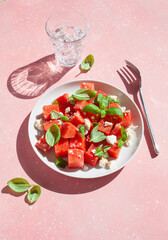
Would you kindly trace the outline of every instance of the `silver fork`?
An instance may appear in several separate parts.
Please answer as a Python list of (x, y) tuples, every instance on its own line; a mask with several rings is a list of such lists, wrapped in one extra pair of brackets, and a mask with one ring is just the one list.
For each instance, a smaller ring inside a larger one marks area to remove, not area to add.
[[(123, 77), (119, 71), (117, 71), (120, 76), (124, 82), (125, 82), (129, 90), (132, 89), (128, 87), (128, 86), (132, 86), (133, 93), (134, 92), (138, 92), (139, 90), (140, 96), (142, 103), (144, 109), (145, 115), (149, 129), (149, 130), (151, 137), (154, 148), (156, 154), (159, 154), (159, 151), (155, 138), (150, 121), (148, 115), (147, 110), (145, 106), (144, 100), (142, 94), (142, 83), (140, 71), (131, 63), (129, 61), (125, 60), (127, 68), (123, 67), (124, 71), (121, 69), (120, 70), (124, 75), (126, 78), (126, 79)], [(135, 77), (135, 78), (129, 73), (131, 72)], [(129, 68), (130, 72), (128, 70)], [(131, 91), (130, 93), (132, 93)]]

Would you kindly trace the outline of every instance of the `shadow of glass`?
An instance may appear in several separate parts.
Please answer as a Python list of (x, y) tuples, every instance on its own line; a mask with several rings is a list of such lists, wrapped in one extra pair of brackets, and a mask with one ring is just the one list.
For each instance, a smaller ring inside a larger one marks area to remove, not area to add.
[(149, 151), (152, 158), (154, 158), (158, 156), (155, 152), (154, 148), (153, 147), (152, 139), (151, 139), (149, 130), (146, 118), (141, 106), (138, 96), (139, 88), (139, 80), (140, 82), (139, 76), (135, 74), (135, 73), (131, 71), (133, 75), (133, 76), (127, 71), (125, 67), (122, 68), (126, 71), (124, 72), (121, 68), (120, 71), (121, 71), (120, 73), (117, 69), (117, 72), (119, 76), (123, 82), (125, 86), (128, 93), (133, 95), (134, 102), (136, 103), (141, 113), (143, 119), (144, 125), (144, 134), (146, 142), (148, 146)]
[(48, 88), (62, 78), (72, 67), (66, 67), (59, 65), (59, 64), (55, 59), (55, 58), (54, 54), (52, 54), (27, 65), (18, 69), (17, 69), (13, 72), (11, 74), (8, 79), (7, 84), (8, 90), (9, 90), (11, 94), (19, 98), (28, 99), (36, 97), (42, 94)]
[(114, 173), (104, 177), (93, 179), (80, 179), (66, 176), (57, 172), (50, 168), (41, 161), (35, 153), (30, 143), (28, 133), (28, 127), (29, 115), (25, 119), (22, 124), (18, 132), (16, 145), (18, 158), (22, 167), (23, 167), (24, 171), (28, 174), (31, 179), (42, 187), (48, 189), (48, 190), (65, 194), (79, 194), (93, 191), (100, 188), (104, 186), (110, 182), (115, 179), (122, 170), (122, 169)]

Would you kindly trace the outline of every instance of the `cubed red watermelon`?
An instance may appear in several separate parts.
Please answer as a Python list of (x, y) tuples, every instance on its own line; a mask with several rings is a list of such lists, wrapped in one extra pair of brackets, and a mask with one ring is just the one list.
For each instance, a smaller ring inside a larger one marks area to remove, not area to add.
[(82, 111), (83, 108), (87, 105), (91, 103), (91, 101), (89, 100), (83, 100), (81, 101), (77, 101), (74, 106), (74, 110), (75, 110), (78, 111), (76, 110)]
[(38, 141), (35, 145), (36, 147), (42, 151), (42, 152), (47, 153), (51, 148), (46, 141), (45, 137), (45, 133)]
[(64, 138), (74, 138), (76, 135), (78, 131), (78, 130), (72, 123), (68, 122), (64, 122), (62, 125), (61, 132), (61, 136)]
[(99, 122), (98, 131), (100, 131), (104, 133), (106, 134), (104, 135), (109, 135), (111, 131), (114, 124), (112, 122), (108, 122), (103, 119), (102, 118)]
[(115, 124), (114, 128), (112, 130), (110, 135), (114, 135), (117, 136), (118, 140), (119, 139), (122, 137), (121, 132), (121, 124), (119, 123), (117, 124)]
[(48, 121), (43, 124), (44, 131), (47, 132), (47, 131), (53, 124), (57, 124), (60, 129), (61, 129), (61, 125), (57, 119), (53, 119), (53, 120)]
[(79, 149), (69, 149), (68, 152), (68, 166), (71, 170), (71, 168), (75, 168), (82, 169), (84, 166), (84, 151)]
[(54, 146), (56, 158), (60, 156), (61, 157), (63, 158), (68, 156), (69, 143), (68, 139), (65, 139), (61, 138)]
[(69, 96), (69, 95), (70, 94), (66, 93), (64, 94), (53, 101), (58, 101), (59, 105), (60, 112), (65, 113), (65, 109), (68, 107), (70, 107)]
[(96, 151), (97, 145), (95, 144), (93, 142), (85, 153), (85, 155), (84, 159), (85, 163), (87, 163), (94, 167), (95, 167), (99, 159), (99, 157), (95, 156), (94, 153)]
[(51, 117), (51, 113), (50, 115), (51, 111), (55, 110), (55, 111), (59, 112), (59, 105), (57, 104), (53, 104), (51, 105), (47, 105), (43, 106), (43, 112), (42, 112), (44, 120), (48, 121), (48, 120), (52, 119), (49, 117)]
[[(114, 123), (118, 123), (122, 121), (122, 117), (118, 115), (109, 115), (107, 114), (105, 118), (106, 120)], [(120, 108), (118, 104), (116, 103), (110, 103), (110, 106), (108, 108), (114, 107), (119, 108)]]
[(85, 153), (86, 149), (86, 145), (85, 136), (82, 138), (83, 137), (79, 134), (75, 137), (70, 139), (70, 143), (69, 147), (73, 149), (80, 149), (84, 151)]
[(123, 115), (123, 119), (120, 123), (124, 128), (128, 128), (132, 123), (132, 118), (131, 111), (127, 112), (124, 112)]
[(79, 111), (77, 111), (71, 116), (70, 121), (70, 122), (76, 126), (79, 124), (84, 124), (84, 119), (82, 115)]
[(81, 88), (83, 89), (87, 89), (94, 90), (94, 83), (81, 83)]
[(118, 158), (121, 148), (117, 147), (118, 143), (116, 143), (110, 146), (112, 147), (107, 151), (110, 156), (116, 159)]

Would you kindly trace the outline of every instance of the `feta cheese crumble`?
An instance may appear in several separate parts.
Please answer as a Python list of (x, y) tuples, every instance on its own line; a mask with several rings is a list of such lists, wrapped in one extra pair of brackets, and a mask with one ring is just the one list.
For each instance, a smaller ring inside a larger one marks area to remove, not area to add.
[(127, 139), (125, 143), (126, 146), (130, 146), (131, 142), (132, 133), (133, 134), (134, 134), (136, 130), (138, 127), (139, 126), (135, 126), (131, 125), (130, 127), (125, 130), (127, 134)]
[(124, 112), (126, 111), (126, 107), (120, 107), (123, 113)]
[(68, 107), (65, 109), (65, 113), (69, 113), (70, 111), (70, 107)]
[(117, 168), (117, 164), (116, 160), (112, 160), (108, 162), (106, 166), (107, 170), (108, 169), (116, 170)]
[(106, 141), (110, 144), (112, 145), (117, 142), (117, 137), (114, 135), (109, 135), (108, 137), (107, 135)]
[(88, 171), (89, 167), (85, 165), (84, 164), (83, 171)]
[(90, 130), (91, 124), (90, 120), (88, 119), (84, 119), (85, 125), (84, 125), (86, 130)]
[(96, 153), (96, 149), (91, 150), (92, 153), (95, 154)]
[(34, 124), (34, 125), (37, 130), (42, 131), (44, 130), (43, 125), (45, 122), (43, 119), (37, 119)]
[(112, 124), (112, 122), (105, 121), (104, 126), (111, 126)]
[(116, 102), (117, 100), (117, 96), (113, 95), (109, 95), (109, 97), (115, 100)]
[(108, 162), (107, 158), (101, 157), (99, 161), (99, 166), (103, 168), (107, 168), (106, 167), (108, 163)]

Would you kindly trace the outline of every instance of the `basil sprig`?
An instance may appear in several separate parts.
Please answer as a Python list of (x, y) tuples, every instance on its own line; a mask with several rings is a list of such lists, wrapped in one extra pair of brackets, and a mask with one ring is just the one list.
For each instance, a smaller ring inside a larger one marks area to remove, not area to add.
[(121, 126), (121, 133), (122, 137), (119, 139), (117, 147), (122, 147), (124, 143), (127, 139), (127, 134), (123, 126)]
[(96, 125), (91, 132), (91, 137), (90, 142), (94, 142), (95, 143), (100, 142), (106, 139), (106, 136), (104, 135), (105, 134), (99, 131), (98, 130), (98, 125)]
[(94, 58), (93, 55), (89, 54), (91, 55), (89, 55), (85, 58), (81, 64), (81, 69), (85, 71), (91, 70), (89, 69), (93, 66), (94, 62)]
[(111, 107), (106, 109), (106, 114), (111, 115), (117, 115), (121, 116), (122, 120), (123, 118), (123, 113), (121, 109), (116, 107)]
[(68, 162), (63, 159), (59, 156), (56, 160), (56, 166), (57, 166), (61, 168), (65, 168), (68, 164)]
[(46, 142), (47, 142), (49, 146), (53, 147), (60, 139), (61, 136), (60, 129), (57, 124), (53, 124), (47, 131), (45, 136)]
[(100, 104), (99, 105), (101, 109), (101, 104), (104, 103), (105, 107), (109, 107), (110, 103), (114, 103), (112, 102), (120, 104), (120, 102), (113, 99), (108, 96), (103, 96), (100, 92), (97, 97), (94, 99), (94, 103), (96, 104)]
[(38, 185), (36, 185), (32, 187), (29, 191), (27, 195), (27, 198), (30, 203), (32, 203), (36, 202), (39, 197), (40, 197), (41, 193), (41, 187)]
[[(20, 178), (14, 178), (10, 180), (7, 183), (10, 189), (11, 188), (14, 192), (19, 193), (23, 193), (27, 191), (28, 191), (27, 196), (27, 200), (28, 198), (29, 203), (33, 203), (40, 197), (41, 193), (41, 187), (38, 185), (30, 184), (26, 179)], [(32, 187), (29, 191), (27, 190), (31, 187)]]
[(96, 96), (96, 92), (92, 90), (86, 89), (81, 89), (77, 90), (73, 95), (73, 98), (76, 98), (78, 100), (89, 100)]
[(112, 146), (108, 145), (106, 146), (102, 147), (104, 148), (98, 147), (96, 149), (95, 157), (96, 156), (100, 157), (98, 158), (103, 157), (108, 158), (109, 156), (107, 152), (111, 147)]
[(83, 139), (85, 131), (85, 126), (83, 124), (79, 129), (78, 131), (82, 133), (82, 139)]
[(69, 119), (66, 115), (65, 117), (61, 112), (58, 112), (54, 110), (52, 110), (51, 113), (51, 119), (60, 119), (64, 121), (69, 121)]
[(94, 114), (98, 114), (100, 111), (100, 110), (96, 105), (92, 104), (89, 104), (85, 106), (82, 110), (82, 112), (89, 112)]

